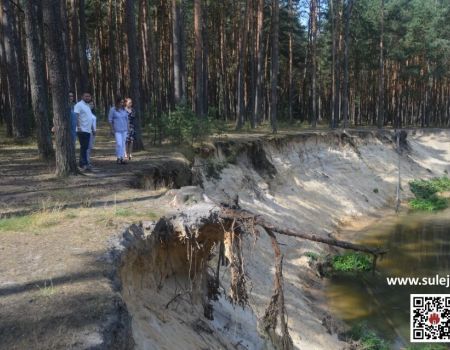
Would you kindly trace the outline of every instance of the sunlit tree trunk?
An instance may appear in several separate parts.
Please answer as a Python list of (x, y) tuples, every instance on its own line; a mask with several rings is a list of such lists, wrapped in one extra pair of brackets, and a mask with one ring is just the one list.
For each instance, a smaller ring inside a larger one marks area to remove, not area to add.
[(272, 0), (272, 40), (271, 63), (271, 124), (273, 133), (277, 133), (277, 123), (278, 101), (278, 83), (279, 61), (279, 0)]
[(70, 122), (69, 117), (70, 113), (68, 97), (68, 85), (66, 75), (66, 63), (63, 38), (61, 36), (62, 26), (60, 14), (60, 0), (43, 0), (42, 3), (43, 8), (44, 34), (45, 39), (47, 64), (49, 68), (48, 74), (51, 87), (52, 95), (53, 117), (55, 129), (56, 165), (56, 174), (59, 176), (66, 176), (77, 173), (74, 143), (69, 141), (71, 138)]
[(180, 0), (172, 0), (172, 33), (173, 55), (173, 76), (174, 96), (174, 100), (175, 104), (184, 104), (186, 99), (185, 92), (184, 83), (183, 58), (183, 37), (182, 32), (184, 29), (182, 25), (182, 13), (181, 11), (182, 5)]

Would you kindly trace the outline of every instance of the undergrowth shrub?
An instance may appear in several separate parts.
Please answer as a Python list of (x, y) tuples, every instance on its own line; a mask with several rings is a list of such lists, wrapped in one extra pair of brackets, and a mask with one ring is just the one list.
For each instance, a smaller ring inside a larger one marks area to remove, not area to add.
[(177, 106), (175, 110), (164, 113), (160, 119), (156, 119), (149, 124), (149, 131), (153, 136), (153, 143), (164, 141), (162, 140), (167, 140), (172, 143), (177, 144), (188, 143), (192, 144), (195, 142), (202, 141), (214, 132), (221, 134), (227, 129), (225, 123), (217, 118), (217, 111), (213, 108), (209, 108), (208, 117), (200, 118), (193, 112), (189, 106), (185, 105)]
[(432, 211), (441, 210), (447, 208), (449, 200), (438, 195), (439, 192), (450, 191), (450, 179), (446, 176), (439, 178), (434, 178), (430, 180), (414, 180), (409, 183), (411, 191), (412, 191), (416, 198), (409, 201), (411, 208), (417, 210), (421, 210)]
[(331, 264), (334, 271), (341, 272), (356, 272), (369, 271), (372, 267), (372, 262), (369, 256), (361, 253), (350, 252), (340, 255), (335, 255), (331, 260)]

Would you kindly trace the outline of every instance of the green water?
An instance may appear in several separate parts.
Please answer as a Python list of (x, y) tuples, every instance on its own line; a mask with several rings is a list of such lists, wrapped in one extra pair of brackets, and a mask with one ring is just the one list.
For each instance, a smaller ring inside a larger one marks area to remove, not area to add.
[(431, 293), (450, 294), (450, 289), (442, 286), (387, 286), (386, 277), (432, 277), (438, 274), (443, 278), (450, 274), (450, 210), (434, 214), (409, 214), (385, 219), (371, 226), (363, 232), (353, 233), (344, 233), (344, 239), (372, 246), (384, 246), (390, 250), (386, 255), (377, 265), (377, 270), (375, 274), (370, 273), (354, 276), (343, 275), (330, 278), (327, 285), (327, 295), (331, 312), (351, 326), (365, 321), (369, 327), (377, 331), (379, 335), (391, 342), (391, 349), (401, 349), (410, 344), (410, 330), (409, 312), (410, 294), (427, 294)]

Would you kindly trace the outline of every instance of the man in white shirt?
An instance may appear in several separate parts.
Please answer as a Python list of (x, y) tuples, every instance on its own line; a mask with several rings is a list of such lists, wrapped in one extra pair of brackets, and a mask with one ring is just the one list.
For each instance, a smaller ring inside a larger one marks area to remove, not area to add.
[(82, 96), (82, 100), (77, 103), (74, 108), (74, 112), (77, 117), (77, 135), (79, 140), (80, 146), (80, 157), (79, 164), (80, 168), (86, 170), (90, 170), (90, 166), (88, 162), (88, 158), (87, 153), (92, 130), (93, 116), (89, 103), (91, 100), (91, 94), (88, 92), (84, 92)]

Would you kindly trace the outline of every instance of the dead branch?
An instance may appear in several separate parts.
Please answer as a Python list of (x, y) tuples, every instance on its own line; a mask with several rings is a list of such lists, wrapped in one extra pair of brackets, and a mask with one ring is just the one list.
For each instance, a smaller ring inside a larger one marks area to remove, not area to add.
[(299, 232), (289, 229), (278, 227), (267, 221), (260, 216), (251, 213), (245, 210), (239, 210), (227, 208), (223, 208), (219, 216), (224, 219), (243, 220), (253, 220), (254, 224), (262, 227), (269, 231), (275, 232), (279, 234), (300, 238), (346, 249), (368, 253), (377, 256), (387, 253), (387, 249), (383, 248), (373, 248), (344, 241), (325, 237), (312, 233)]

